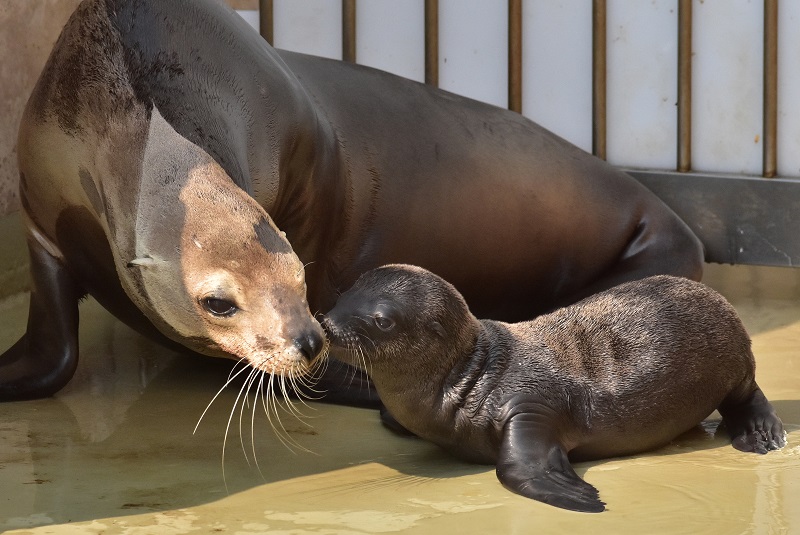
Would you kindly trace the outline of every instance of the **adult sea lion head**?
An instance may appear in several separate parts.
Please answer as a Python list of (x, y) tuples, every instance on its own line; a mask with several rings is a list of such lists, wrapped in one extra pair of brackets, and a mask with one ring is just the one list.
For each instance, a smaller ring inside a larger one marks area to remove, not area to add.
[(243, 359), (259, 370), (281, 376), (306, 372), (323, 349), (325, 341), (322, 329), (309, 310), (303, 264), (265, 210), (249, 195), (234, 183), (222, 167), (202, 149), (175, 132), (153, 107), (146, 145), (143, 154), (136, 208), (131, 224), (111, 226), (118, 228), (135, 228), (134, 237), (117, 237), (117, 268), (126, 291), (150, 320), (166, 335), (201, 353)]

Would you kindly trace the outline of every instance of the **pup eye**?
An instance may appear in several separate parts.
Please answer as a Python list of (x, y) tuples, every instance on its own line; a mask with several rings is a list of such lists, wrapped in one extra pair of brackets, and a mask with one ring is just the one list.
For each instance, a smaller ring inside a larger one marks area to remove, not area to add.
[(389, 331), (395, 326), (395, 322), (389, 318), (381, 315), (375, 315), (374, 319), (376, 326), (383, 331)]
[(205, 309), (207, 311), (214, 316), (219, 317), (232, 317), (239, 309), (235, 304), (229, 301), (222, 299), (209, 297), (201, 300), (202, 305)]

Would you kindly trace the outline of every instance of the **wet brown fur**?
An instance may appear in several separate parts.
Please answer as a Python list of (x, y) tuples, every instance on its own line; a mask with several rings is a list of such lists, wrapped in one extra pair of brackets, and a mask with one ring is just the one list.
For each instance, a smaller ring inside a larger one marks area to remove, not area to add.
[[(734, 308), (720, 294), (700, 283), (672, 276), (656, 276), (618, 286), (531, 321), (512, 324), (474, 318), (456, 289), (438, 276), (414, 266), (390, 265), (366, 273), (322, 321), (330, 337), (332, 356), (367, 370), (389, 412), (408, 430), (467, 460), (503, 465), (504, 459), (511, 472), (520, 472), (520, 463), (531, 464), (536, 459), (526, 459), (525, 444), (506, 444), (508, 422), (532, 409), (541, 428), (557, 437), (554, 441), (573, 461), (633, 454), (660, 446), (693, 427), (717, 408), (729, 423), (736, 448), (762, 452), (784, 445), (782, 425), (755, 382), (755, 364), (748, 336)], [(387, 332), (373, 325), (373, 317), (385, 314), (397, 324)], [(749, 449), (741, 441), (760, 441), (763, 429), (766, 447)]]

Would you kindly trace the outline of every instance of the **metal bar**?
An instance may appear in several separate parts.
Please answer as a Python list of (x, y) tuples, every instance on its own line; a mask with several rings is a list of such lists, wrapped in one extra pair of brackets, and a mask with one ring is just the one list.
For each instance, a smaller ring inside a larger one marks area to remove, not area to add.
[(438, 16), (438, 0), (425, 0), (425, 82), (430, 85), (438, 87), (439, 81), (439, 39)]
[(678, 172), (687, 172), (691, 170), (691, 143), (692, 131), (691, 127), (692, 113), (692, 8), (692, 0), (680, 0), (678, 10), (678, 71), (677, 75), (678, 83), (677, 126), (678, 131), (677, 168)]
[(508, 109), (522, 114), (522, 0), (508, 0), (508, 7), (509, 16), (508, 27), (508, 36), (509, 40), (508, 47)]
[(592, 128), (592, 146), (593, 154), (602, 159), (606, 159), (606, 144), (607, 140), (606, 129), (607, 118), (606, 111), (606, 91), (607, 87), (606, 64), (606, 0), (593, 0), (592, 32), (593, 46), (593, 67), (592, 71), (593, 87), (593, 100), (592, 111), (593, 115)]
[(769, 178), (775, 177), (777, 173), (777, 140), (778, 100), (778, 0), (765, 0), (764, 7), (764, 60), (763, 83), (763, 176)]
[(261, 35), (269, 44), (274, 46), (274, 28), (273, 5), (273, 0), (259, 0), (259, 30)]
[(796, 221), (800, 208), (800, 181), (789, 179), (775, 178), (768, 180), (756, 177), (632, 170), (626, 171), (654, 193), (678, 215), (693, 231), (704, 245), (706, 261), (731, 264), (750, 264), (800, 267), (800, 244), (796, 232)]
[(356, 63), (356, 0), (342, 0), (342, 57), (344, 61)]

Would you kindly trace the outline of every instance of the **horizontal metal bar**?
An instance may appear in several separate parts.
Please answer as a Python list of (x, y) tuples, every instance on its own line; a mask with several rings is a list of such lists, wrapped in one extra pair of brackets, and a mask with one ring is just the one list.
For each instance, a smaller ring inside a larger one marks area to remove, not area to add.
[(254, 10), (259, 9), (259, 0), (226, 0), (227, 4), (232, 8), (238, 10)]
[(628, 172), (657, 195), (688, 224), (705, 246), (707, 262), (785, 266), (800, 266), (800, 237), (796, 230), (797, 215), (800, 211), (800, 181), (777, 178), (768, 180), (758, 177), (749, 177), (650, 171), (628, 170)]

